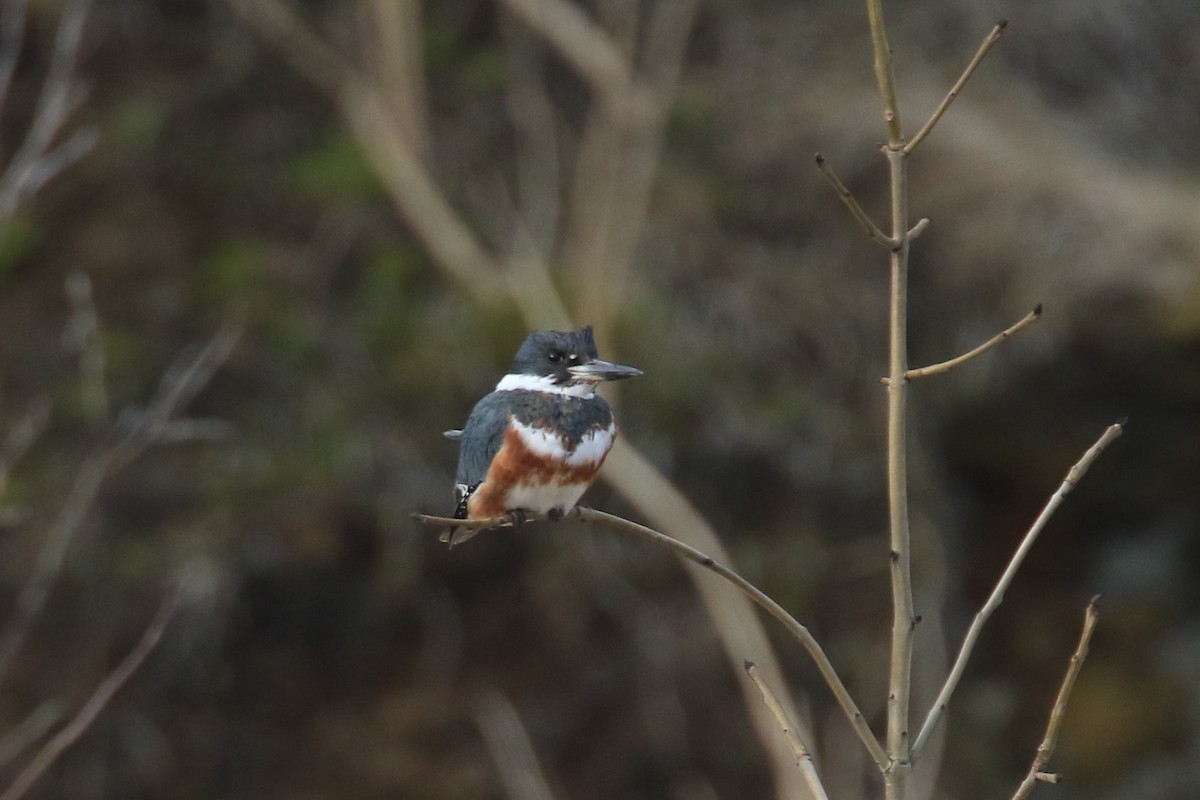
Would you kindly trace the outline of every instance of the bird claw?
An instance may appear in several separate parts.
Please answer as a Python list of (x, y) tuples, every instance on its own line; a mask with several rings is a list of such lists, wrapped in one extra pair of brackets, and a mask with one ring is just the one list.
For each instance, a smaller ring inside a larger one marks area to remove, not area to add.
[(525, 524), (531, 520), (530, 512), (524, 509), (515, 509), (510, 511), (506, 514), (507, 520), (506, 525), (515, 527)]

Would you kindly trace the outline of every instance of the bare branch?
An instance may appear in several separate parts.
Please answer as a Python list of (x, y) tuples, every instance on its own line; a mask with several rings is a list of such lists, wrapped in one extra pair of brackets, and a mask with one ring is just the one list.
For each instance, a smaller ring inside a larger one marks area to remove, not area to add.
[(398, 124), (416, 152), (423, 154), (428, 152), (430, 139), (424, 62), (421, 50), (423, 4), (418, 0), (371, 0), (366, 4), (371, 28), (363, 34), (371, 45), (374, 70), (380, 85), (384, 90)]
[(1024, 537), (984, 605), (974, 617), (948, 676), (937, 698), (928, 713), (912, 748), (912, 759), (917, 759), (937, 724), (941, 719), (960, 680), (982, 629), (992, 614), (1002, 602), (1005, 592), (1029, 551), (1050, 518), (1067, 495), (1075, 486), (1106, 446), (1122, 433), (1126, 420), (1122, 419), (1107, 428), (1101, 436), (1069, 470), (1063, 482), (1047, 503)]
[(232, 0), (234, 10), (297, 70), (338, 104), (341, 114), (375, 166), (396, 207), (439, 265), (465, 288), (480, 305), (488, 306), (507, 296), (498, 263), (485, 250), (474, 233), (455, 212), (422, 163), (413, 142), (408, 140), (378, 87), (369, 78), (357, 74), (345, 58), (300, 21), (294, 9), (280, 0)]
[(452, 208), (395, 124), (378, 94), (372, 87), (361, 85), (346, 85), (339, 95), (343, 116), (374, 163), (394, 203), (437, 262), (483, 306), (492, 305), (505, 296), (498, 266), (479, 241), (476, 235)]
[(110, 450), (100, 454), (87, 457), (77, 472), (74, 483), (64, 499), (57, 517), (45, 536), (31, 575), (23, 587), (0, 637), (0, 682), (6, 677), (27, 636), (33, 621), (43, 608), (50, 590), (58, 578), (69, 543), (82, 525), (87, 513), (98, 494), (114, 452)]
[(49, 700), (41, 703), (24, 719), (13, 728), (7, 732), (0, 742), (0, 768), (6, 768), (30, 746), (41, 738), (61, 721), (64, 714), (63, 704), (57, 700)]
[(27, 4), (26, 0), (13, 0), (4, 4), (0, 14), (0, 109), (4, 105), (24, 38)]
[(908, 370), (905, 375), (906, 379), (911, 380), (944, 373), (984, 353), (1003, 342), (1011, 336), (1039, 320), (1042, 316), (1043, 306), (1039, 303), (1032, 311), (1016, 323), (977, 347), (955, 358), (924, 367)]
[(532, 253), (542, 257), (551, 252), (556, 238), (561, 209), (560, 192), (560, 160), (555, 111), (544, 80), (544, 48), (531, 46), (532, 36), (524, 25), (502, 14), (500, 28), (506, 55), (505, 98), (515, 132), (515, 205), (520, 209), (513, 214), (523, 221)]
[(926, 123), (910, 141), (905, 145), (904, 150), (906, 154), (911, 154), (915, 149), (929, 134), (937, 123), (946, 112), (992, 47), (1001, 37), (1007, 25), (1007, 20), (1001, 19), (996, 24), (984, 40), (976, 53), (944, 99)]
[(816, 769), (810, 751), (796, 730), (783, 706), (765, 681), (760, 675), (757, 666), (752, 662), (747, 660), (744, 665), (747, 673), (761, 692), (765, 704), (777, 720), (790, 747), (814, 800), (829, 800)]
[(927, 217), (923, 217), (909, 230), (906, 237), (909, 242), (913, 241), (921, 235), (930, 224), (930, 219)]
[(17, 800), (25, 795), (63, 753), (83, 735), (117, 692), (127, 683), (158, 644), (179, 603), (181, 592), (176, 588), (162, 603), (135, 646), (112, 672), (103, 679), (70, 722), (48, 741), (0, 796), (0, 800)]
[(289, 4), (280, 0), (229, 0), (233, 10), (276, 50), (295, 70), (331, 96), (335, 96), (351, 68), (336, 49), (308, 28)]
[(79, 355), (80, 396), (82, 408), (93, 423), (102, 423), (108, 419), (109, 407), (106, 383), (106, 356), (100, 328), (100, 320), (94, 304), (91, 281), (87, 274), (81, 271), (72, 271), (66, 278), (66, 292), (72, 312), (66, 327), (65, 337), (70, 345)]
[[(666, 114), (675, 91), (696, 13), (697, 0), (677, 0), (667, 3), (655, 3), (640, 24), (645, 31), (636, 54), (628, 58), (641, 64), (624, 99), (592, 104), (576, 151), (561, 240), (563, 263), (570, 265), (577, 281), (577, 313), (592, 323), (599, 341), (607, 339), (616, 315), (626, 306), (621, 299), (628, 289), (640, 232), (643, 228), (661, 155)], [(638, 3), (609, 3), (611, 27), (630, 34), (639, 28)], [(630, 35), (627, 47), (617, 42), (614, 46), (632, 51), (637, 37)]]
[(1013, 795), (1013, 800), (1022, 800), (1030, 794), (1036, 782), (1058, 783), (1062, 778), (1057, 774), (1043, 771), (1054, 751), (1058, 735), (1065, 716), (1069, 699), (1080, 671), (1087, 656), (1092, 635), (1098, 620), (1098, 595), (1088, 603), (1082, 630), (1078, 644), (1073, 654), (1051, 711), (1044, 736), (1028, 773)]
[[(809, 630), (767, 595), (731, 568), (717, 561), (690, 545), (658, 531), (612, 514), (584, 507), (576, 506), (561, 519), (597, 525), (634, 535), (667, 548), (723, 578), (779, 621), (806, 648), (857, 734), (881, 770), (888, 767), (888, 758), (824, 651)], [(432, 525), (468, 527), (475, 530), (511, 526), (517, 521), (513, 515), (479, 520), (463, 520), (415, 513), (412, 517), (419, 522)], [(543, 515), (523, 514), (524, 520), (530, 522), (553, 521)]]
[(487, 691), (475, 706), (475, 718), (499, 772), (502, 784), (511, 800), (553, 800), (553, 795), (539, 765), (527, 732), (511, 702), (497, 691)]
[(881, 0), (867, 0), (875, 76), (883, 103), (888, 139), (882, 150), (887, 160), (889, 180), (891, 248), (889, 254), (888, 364), (886, 458), (889, 532), (889, 570), (892, 605), (891, 636), (888, 677), (886, 750), (890, 763), (884, 771), (884, 795), (887, 800), (905, 800), (911, 774), (910, 715), (915, 614), (912, 588), (911, 537), (908, 500), (907, 435), (908, 386), (904, 376), (908, 368), (908, 324), (909, 240), (907, 162), (890, 47), (887, 37)]
[(43, 398), (32, 405), (19, 419), (16, 423), (10, 426), (0, 448), (0, 499), (2, 499), (8, 487), (12, 471), (20, 460), (45, 430), (50, 417), (50, 402)]
[(575, 70), (609, 103), (619, 107), (629, 102), (634, 81), (632, 73), (625, 58), (600, 26), (587, 17), (579, 7), (559, 0), (501, 0), (502, 4), (550, 43)]
[(245, 322), (244, 316), (238, 311), (227, 316), (218, 330), (203, 346), (183, 351), (163, 373), (158, 390), (149, 404), (146, 412), (152, 424), (164, 424), (170, 420), (192, 401), (198, 393), (208, 385), (217, 371), (228, 359), (241, 337)]
[(883, 18), (881, 0), (867, 0), (869, 23), (872, 40), (874, 70), (878, 87), (884, 103), (884, 119), (888, 132), (889, 147), (900, 150), (903, 140), (902, 127), (899, 113), (895, 79), (892, 61), (892, 50), (887, 38), (885, 24)]
[(124, 413), (117, 424), (127, 426), (125, 433), (116, 443), (102, 448), (85, 458), (44, 539), (31, 575), (23, 586), (9, 619), (0, 635), (0, 682), (6, 677), (27, 637), (34, 620), (44, 607), (49, 593), (59, 577), (69, 545), (82, 526), (106, 479), (140, 455), (149, 447), (162, 442), (164, 431), (169, 431), (174, 417), (209, 381), (216, 370), (229, 356), (241, 330), (240, 317), (231, 317), (208, 343), (189, 359), (184, 359), (166, 371), (158, 392), (145, 411)]
[[(74, 73), (80, 52), (88, 8), (88, 0), (71, 0), (63, 10), (57, 31), (49, 70), (35, 108), (32, 121), (21, 144), (0, 177), (0, 224), (9, 219), (21, 201), (37, 190), (62, 169), (88, 151), (97, 140), (93, 131), (78, 131), (57, 148), (53, 148), (54, 140), (85, 94), (78, 84)], [(24, 26), (24, 8), (17, 12), (4, 15), (4, 44), (14, 43), (19, 46), (21, 33), (8, 26)], [(11, 66), (0, 62), (0, 88), (6, 93), (11, 77)]]
[[(601, 476), (658, 529), (668, 531), (716, 558), (730, 560), (717, 532), (681, 491), (646, 456), (620, 438), (610, 453)], [(721, 640), (724, 654), (731, 668), (738, 671), (747, 657), (754, 657), (764, 677), (770, 680), (785, 708), (794, 709), (795, 705), (766, 629), (752, 602), (740, 593), (730, 593), (720, 581), (708, 580), (707, 570), (689, 564), (688, 574)], [(763, 705), (756, 689), (748, 682), (738, 682), (757, 735), (768, 755), (777, 793), (781, 797), (801, 796), (803, 782), (785, 749), (778, 746), (778, 729), (775, 720)], [(792, 717), (799, 727), (804, 724), (793, 711)]]
[(833, 188), (859, 224), (868, 238), (883, 247), (890, 250), (894, 248), (896, 244), (893, 238), (884, 233), (871, 219), (850, 191), (836, 174), (821, 153), (817, 153), (814, 160), (820, 171)]

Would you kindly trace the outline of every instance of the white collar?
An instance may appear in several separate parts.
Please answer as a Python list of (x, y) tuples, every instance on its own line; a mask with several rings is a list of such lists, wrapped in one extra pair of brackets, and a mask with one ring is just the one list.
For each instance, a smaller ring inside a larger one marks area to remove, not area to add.
[(586, 399), (592, 398), (595, 393), (594, 384), (586, 382), (560, 384), (554, 382), (550, 376), (543, 376), (524, 374), (510, 374), (504, 376), (495, 387), (495, 391), (532, 391)]

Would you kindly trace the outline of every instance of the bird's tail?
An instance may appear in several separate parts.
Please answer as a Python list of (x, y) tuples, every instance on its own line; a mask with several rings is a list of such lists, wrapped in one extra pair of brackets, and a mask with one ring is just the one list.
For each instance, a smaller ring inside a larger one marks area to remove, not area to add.
[[(456, 507), (453, 514), (455, 519), (466, 519), (468, 515), (468, 507), (467, 502), (472, 492), (476, 489), (477, 485), (456, 484), (455, 491)], [(477, 533), (477, 529), (457, 527), (449, 527), (440, 534), (439, 541), (446, 543), (452, 547), (469, 539)]]
[(480, 529), (463, 527), (450, 527), (443, 530), (439, 536), (439, 541), (446, 543), (451, 547), (466, 541), (476, 535)]

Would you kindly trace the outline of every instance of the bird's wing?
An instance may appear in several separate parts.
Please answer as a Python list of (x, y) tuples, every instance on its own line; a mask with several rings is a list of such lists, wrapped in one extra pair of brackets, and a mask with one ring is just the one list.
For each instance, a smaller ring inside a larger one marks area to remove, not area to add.
[(469, 492), (485, 479), (490, 463), (502, 445), (509, 420), (509, 412), (502, 393), (492, 393), (480, 400), (470, 414), (460, 439), (460, 450), (455, 482)]

